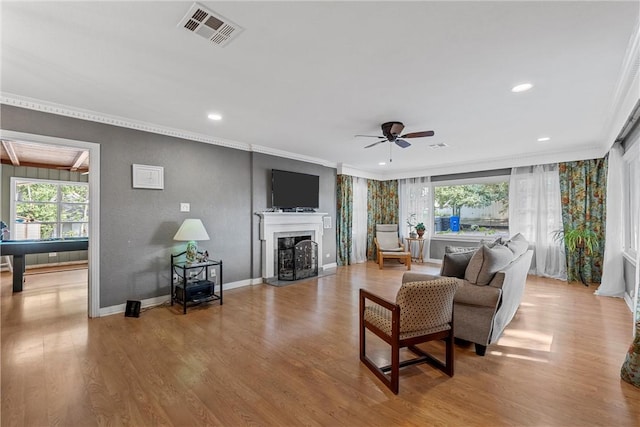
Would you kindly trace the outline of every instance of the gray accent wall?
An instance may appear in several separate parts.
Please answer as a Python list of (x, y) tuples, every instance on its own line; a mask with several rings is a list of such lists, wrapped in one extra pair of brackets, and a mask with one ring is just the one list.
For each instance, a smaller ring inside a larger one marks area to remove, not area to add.
[[(260, 277), (260, 244), (257, 231), (258, 218), (254, 213), (270, 206), (270, 183), (266, 177), (271, 168), (320, 174), (321, 196), (321, 211), (330, 213), (335, 225), (335, 169), (313, 164), (114, 126), (0, 104), (2, 129), (96, 143), (100, 144), (100, 308), (122, 304), (129, 299), (145, 299), (169, 294), (170, 278), (170, 254), (184, 249), (184, 244), (171, 240), (184, 218), (201, 218), (212, 240), (199, 243), (200, 248), (209, 250), (210, 257), (224, 261), (224, 283), (247, 281)], [(131, 169), (133, 163), (164, 167), (164, 190), (133, 189)], [(335, 263), (335, 228), (325, 231), (323, 245), (331, 263)], [(190, 213), (181, 213), (178, 208), (183, 201), (191, 204)], [(323, 263), (329, 263), (324, 256)]]

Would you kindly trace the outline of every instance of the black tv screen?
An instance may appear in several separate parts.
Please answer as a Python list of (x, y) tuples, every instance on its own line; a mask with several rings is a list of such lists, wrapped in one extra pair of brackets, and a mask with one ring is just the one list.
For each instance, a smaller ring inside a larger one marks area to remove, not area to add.
[(272, 172), (272, 207), (280, 209), (315, 209), (319, 208), (319, 176), (273, 169)]

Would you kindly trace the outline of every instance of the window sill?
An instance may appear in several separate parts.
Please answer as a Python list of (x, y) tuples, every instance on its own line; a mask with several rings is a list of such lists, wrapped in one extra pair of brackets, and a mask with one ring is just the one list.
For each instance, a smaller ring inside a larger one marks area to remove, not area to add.
[(485, 235), (463, 234), (435, 234), (431, 236), (431, 240), (441, 240), (458, 241), (479, 242), (483, 240), (495, 240), (499, 238), (499, 237), (508, 238), (508, 235), (504, 234), (489, 234)]

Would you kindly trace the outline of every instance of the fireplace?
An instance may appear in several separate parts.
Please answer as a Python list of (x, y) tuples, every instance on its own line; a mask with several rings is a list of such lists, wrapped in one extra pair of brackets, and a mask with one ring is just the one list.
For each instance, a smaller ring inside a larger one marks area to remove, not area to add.
[(271, 212), (261, 212), (256, 213), (260, 218), (260, 230), (262, 271), (262, 277), (264, 281), (278, 277), (278, 239), (284, 237), (302, 236), (300, 235), (310, 236), (310, 240), (317, 244), (317, 253), (316, 257), (318, 270), (322, 269), (321, 263), (323, 251), (322, 240), (323, 242), (323, 216), (329, 215), (325, 213), (293, 213)]
[(277, 270), (278, 276), (278, 280), (297, 280), (310, 277), (314, 277), (318, 275), (318, 245), (311, 240), (311, 236), (307, 235), (301, 235), (302, 236), (282, 237), (278, 238), (278, 266)]

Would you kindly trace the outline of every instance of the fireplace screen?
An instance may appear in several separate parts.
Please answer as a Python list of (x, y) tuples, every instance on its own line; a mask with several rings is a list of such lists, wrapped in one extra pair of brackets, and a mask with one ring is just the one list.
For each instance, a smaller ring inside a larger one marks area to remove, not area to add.
[(309, 277), (313, 277), (318, 275), (318, 244), (310, 240), (311, 236), (297, 236), (293, 237), (278, 238), (278, 280), (296, 280)]

